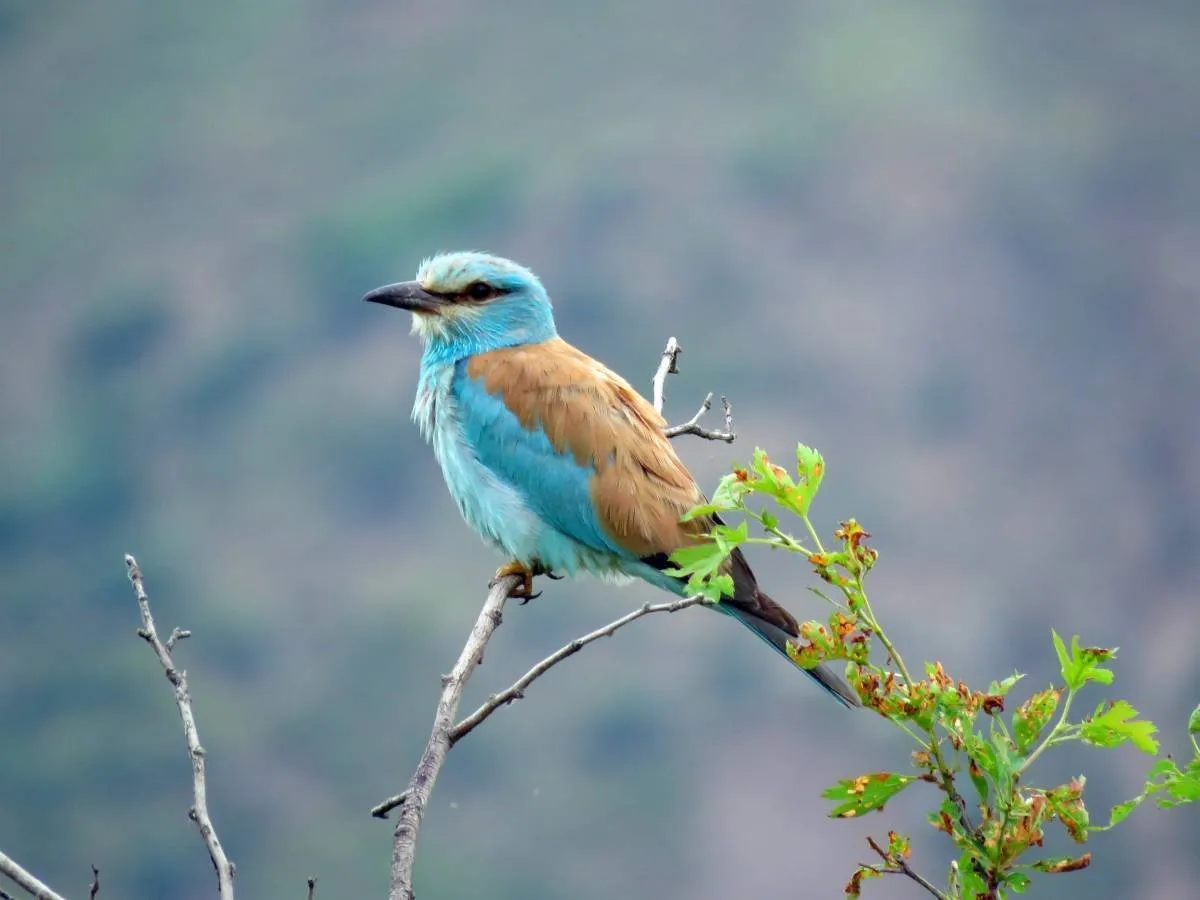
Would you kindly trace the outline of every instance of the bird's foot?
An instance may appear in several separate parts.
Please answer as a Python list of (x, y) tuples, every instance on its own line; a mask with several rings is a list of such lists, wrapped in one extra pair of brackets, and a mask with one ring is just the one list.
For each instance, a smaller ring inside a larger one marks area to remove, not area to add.
[(508, 576), (515, 575), (521, 576), (523, 581), (510, 592), (509, 597), (520, 601), (520, 605), (525, 605), (531, 600), (540, 596), (541, 592), (533, 592), (533, 579), (539, 575), (546, 575), (556, 580), (560, 579), (564, 576), (556, 575), (535, 560), (530, 566), (516, 560), (498, 568), (488, 586), (493, 587), (502, 579)]

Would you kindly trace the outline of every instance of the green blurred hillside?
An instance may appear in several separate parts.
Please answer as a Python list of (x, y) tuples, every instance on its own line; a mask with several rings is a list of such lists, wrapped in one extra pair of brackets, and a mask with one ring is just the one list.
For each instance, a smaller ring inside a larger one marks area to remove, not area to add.
[[(481, 2), (0, 3), (0, 847), (60, 890), (81, 897), (96, 863), (106, 897), (170, 900), (212, 896), (211, 870), (190, 822), (187, 759), (169, 692), (141, 641), (121, 553), (139, 556), (161, 627), (189, 626), (196, 638), (182, 646), (210, 764), (210, 806), (246, 897), (297, 897), (314, 874), (320, 898), (384, 896), (391, 834), (365, 810), (403, 785), (428, 734), (438, 686), (477, 611), (496, 558), (463, 527), (408, 416), (419, 351), (404, 317), (358, 302), (365, 289), (410, 276), (423, 256), (442, 249), (487, 248), (533, 266), (555, 297), (561, 333), (645, 387), (668, 334), (686, 347), (667, 407), (684, 419), (707, 390), (730, 394), (741, 439), (733, 448), (693, 441), (680, 450), (704, 485), (758, 444), (782, 455), (800, 438), (822, 449), (831, 465), (818, 516), (864, 520), (883, 554), (874, 591), (880, 611), (925, 611), (928, 628), (896, 631), (901, 644), (971, 680), (1025, 670), (1036, 688), (1053, 673), (1048, 627), (1122, 646), (1117, 685), (1183, 750), (1184, 717), (1200, 696), (1200, 559), (1200, 168), (1200, 12), (1194, 4), (868, 5)], [(532, 899), (839, 896), (866, 834), (916, 815), (901, 797), (877, 823), (830, 823), (816, 792), (836, 779), (894, 761), (900, 745), (867, 717), (847, 717), (728, 621), (700, 612), (645, 622), (583, 653), (454, 751), (425, 822), (418, 865), (422, 896)], [(1096, 844), (1096, 864), (1044, 890), (1061, 898), (1185, 897), (1200, 876), (1197, 813), (1143, 811)], [(498, 689), (559, 644), (652, 597), (649, 588), (563, 582), (507, 616), (467, 701)], [(1086, 754), (1059, 761), (1062, 775), (1087, 770), (1095, 810), (1136, 790), (1143, 759)], [(802, 569), (764, 557), (760, 579), (805, 612)], [(942, 864), (932, 838), (916, 849), (929, 871)], [(878, 896), (919, 896), (891, 883)]]

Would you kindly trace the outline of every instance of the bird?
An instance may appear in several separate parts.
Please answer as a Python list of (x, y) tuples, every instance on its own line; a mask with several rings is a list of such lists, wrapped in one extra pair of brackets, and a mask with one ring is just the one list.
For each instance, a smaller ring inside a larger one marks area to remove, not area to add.
[[(687, 596), (686, 580), (670, 575), (672, 551), (700, 542), (713, 526), (713, 518), (680, 519), (705, 497), (665, 435), (664, 417), (621, 376), (558, 336), (548, 292), (533, 271), (510, 260), (481, 252), (449, 252), (424, 259), (414, 279), (369, 290), (363, 300), (412, 312), (412, 330), (423, 344), (412, 417), (433, 450), (450, 493), (469, 526), (512, 561), (498, 568), (493, 584), (505, 575), (522, 576), (510, 596), (530, 600), (535, 575), (559, 577), (584, 572), (619, 581), (636, 578), (679, 596)], [(736, 548), (724, 565), (733, 582), (733, 593), (711, 607), (739, 621), (788, 660), (786, 644), (799, 638), (799, 624), (791, 613), (761, 590), (745, 556)], [(846, 707), (860, 706), (859, 697), (840, 677), (822, 665), (803, 671)]]

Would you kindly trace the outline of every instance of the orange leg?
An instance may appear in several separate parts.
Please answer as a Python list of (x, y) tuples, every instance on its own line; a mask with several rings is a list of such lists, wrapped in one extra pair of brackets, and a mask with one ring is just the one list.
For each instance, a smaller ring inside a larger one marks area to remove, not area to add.
[(522, 605), (539, 596), (541, 592), (533, 592), (533, 581), (535, 576), (542, 575), (554, 576), (538, 562), (534, 561), (532, 565), (528, 566), (516, 559), (498, 568), (489, 584), (490, 588), (506, 576), (517, 575), (522, 576), (523, 581), (510, 592), (509, 597), (520, 600)]

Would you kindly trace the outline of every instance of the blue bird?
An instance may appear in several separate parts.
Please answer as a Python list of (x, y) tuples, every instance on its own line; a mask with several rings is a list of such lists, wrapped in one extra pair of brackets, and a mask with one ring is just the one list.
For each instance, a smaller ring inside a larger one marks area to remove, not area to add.
[[(549, 297), (535, 274), (510, 260), (474, 252), (441, 254), (423, 262), (414, 281), (388, 285), (369, 292), (363, 299), (413, 312), (413, 330), (424, 344), (412, 417), (432, 446), (450, 492), (468, 524), (512, 561), (496, 573), (525, 576), (514, 596), (529, 598), (534, 575), (585, 572), (616, 578), (636, 577), (677, 595), (686, 595), (683, 582), (667, 574), (670, 553), (699, 539), (713, 524), (703, 519), (680, 523), (683, 514), (702, 501), (704, 496), (662, 432), (666, 424), (661, 415), (620, 376), (558, 337)], [(737, 550), (726, 563), (736, 591), (714, 608), (735, 618), (786, 657), (785, 642), (798, 636), (797, 619), (762, 591), (743, 555)], [(803, 670), (845, 706), (859, 706), (859, 699), (846, 683), (825, 667)]]

